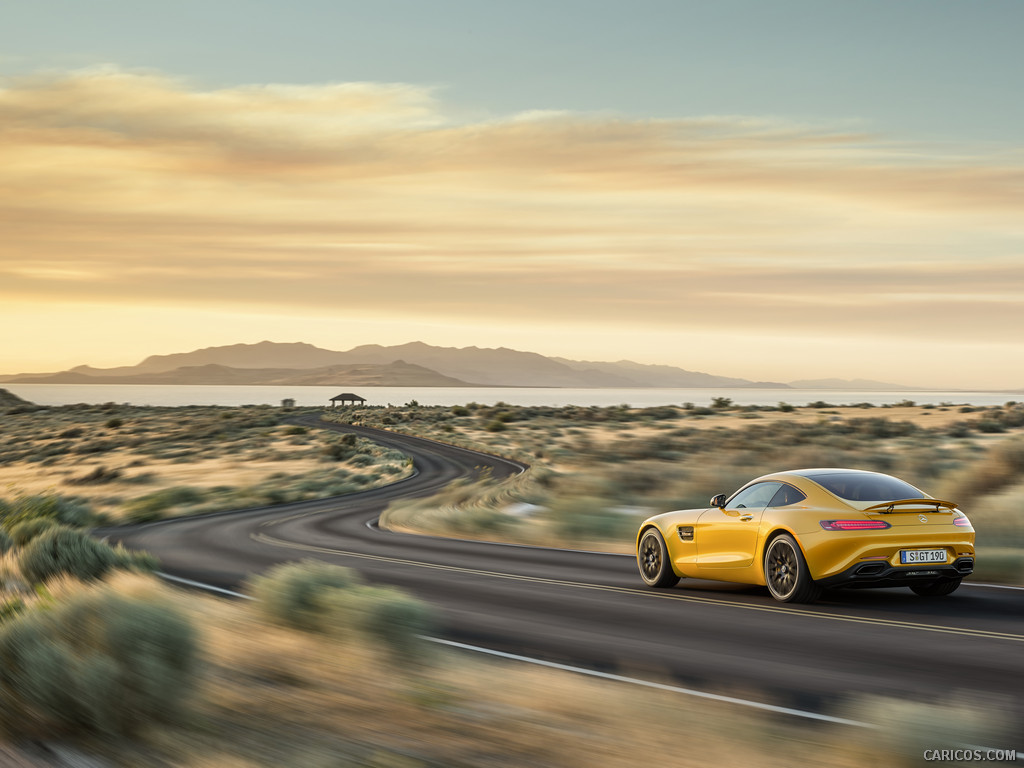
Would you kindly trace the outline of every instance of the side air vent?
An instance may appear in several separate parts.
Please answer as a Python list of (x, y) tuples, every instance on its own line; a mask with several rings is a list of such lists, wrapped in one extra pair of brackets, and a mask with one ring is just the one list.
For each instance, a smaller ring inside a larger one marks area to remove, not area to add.
[(678, 526), (678, 534), (680, 539), (685, 542), (692, 542), (694, 539), (694, 530), (693, 526)]

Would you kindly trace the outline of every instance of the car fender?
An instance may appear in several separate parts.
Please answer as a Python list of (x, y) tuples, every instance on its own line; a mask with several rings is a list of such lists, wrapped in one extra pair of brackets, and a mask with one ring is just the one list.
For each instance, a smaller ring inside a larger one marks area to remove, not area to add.
[(780, 535), (787, 534), (796, 542), (799, 547), (813, 579), (818, 578), (818, 572), (813, 566), (799, 534), (797, 534), (791, 527), (774, 525), (769, 530), (759, 542), (754, 562), (760, 585), (765, 585), (764, 568), (764, 558), (768, 547), (772, 541)]

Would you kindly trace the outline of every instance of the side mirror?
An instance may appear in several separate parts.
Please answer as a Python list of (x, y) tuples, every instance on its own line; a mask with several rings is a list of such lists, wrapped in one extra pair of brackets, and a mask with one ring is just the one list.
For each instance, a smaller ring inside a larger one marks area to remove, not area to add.
[(710, 499), (710, 506), (724, 509), (727, 498), (727, 494), (718, 494)]

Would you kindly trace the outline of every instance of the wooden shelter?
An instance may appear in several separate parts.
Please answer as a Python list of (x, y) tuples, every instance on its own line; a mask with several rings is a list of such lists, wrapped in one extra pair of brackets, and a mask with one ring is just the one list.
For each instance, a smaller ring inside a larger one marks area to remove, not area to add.
[(343, 406), (347, 404), (364, 404), (366, 399), (352, 393), (343, 393), (331, 398), (330, 399), (334, 408), (339, 401)]

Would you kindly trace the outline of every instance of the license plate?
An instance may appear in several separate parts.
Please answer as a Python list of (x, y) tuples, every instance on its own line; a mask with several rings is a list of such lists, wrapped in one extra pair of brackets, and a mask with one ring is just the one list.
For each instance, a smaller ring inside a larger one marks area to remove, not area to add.
[(919, 550), (900, 550), (900, 563), (905, 564), (932, 563), (944, 563), (947, 558), (946, 549), (923, 549)]

